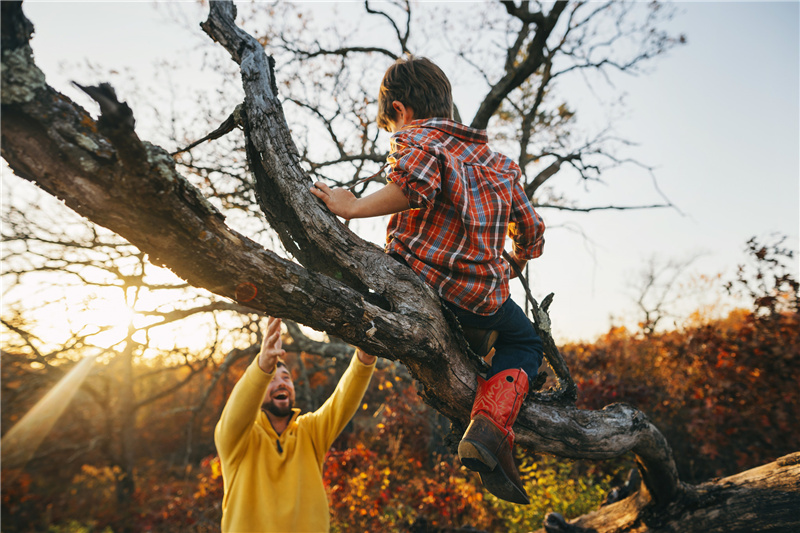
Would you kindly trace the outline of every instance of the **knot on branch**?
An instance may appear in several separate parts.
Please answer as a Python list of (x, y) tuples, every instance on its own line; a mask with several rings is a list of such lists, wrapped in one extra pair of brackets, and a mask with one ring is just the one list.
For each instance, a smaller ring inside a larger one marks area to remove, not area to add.
[(73, 84), (87, 94), (99, 104), (101, 112), (101, 116), (97, 123), (98, 130), (107, 136), (116, 149), (121, 163), (134, 172), (142, 172), (146, 169), (147, 153), (143, 144), (134, 131), (135, 122), (131, 108), (125, 103), (119, 101), (113, 87), (109, 84), (104, 82), (97, 86), (83, 86), (73, 81)]
[(638, 490), (641, 485), (641, 476), (636, 468), (630, 470), (627, 481), (622, 485), (614, 488), (609, 492), (601, 506), (605, 506), (623, 500)]
[(546, 533), (589, 533), (594, 530), (587, 529), (569, 524), (561, 514), (556, 512), (551, 512), (545, 517), (544, 526)]
[(541, 308), (545, 313), (549, 312), (549, 308), (552, 303), (554, 299), (554, 293), (551, 292), (546, 296), (542, 302), (541, 307)]
[(74, 85), (82, 90), (99, 104), (101, 112), (101, 117), (97, 124), (102, 127), (124, 129), (132, 131), (135, 125), (132, 109), (125, 102), (119, 102), (115, 91), (111, 85), (105, 82), (102, 83), (98, 86), (83, 86), (73, 81)]

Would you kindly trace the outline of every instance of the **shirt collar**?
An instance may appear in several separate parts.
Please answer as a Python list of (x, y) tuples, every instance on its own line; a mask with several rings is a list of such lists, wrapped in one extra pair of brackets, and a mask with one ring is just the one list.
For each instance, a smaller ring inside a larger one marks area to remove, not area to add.
[(453, 120), (439, 117), (420, 119), (411, 122), (401, 130), (392, 135), (392, 139), (400, 135), (416, 133), (414, 129), (436, 129), (453, 136), (465, 142), (484, 144), (488, 143), (488, 137), (485, 130), (471, 128)]
[(279, 438), (284, 436), (295, 422), (299, 416), (302, 411), (298, 408), (292, 408), (292, 414), (284, 432), (279, 436), (269, 420), (269, 418), (263, 408), (260, 410), (260, 414), (263, 418), (261, 424), (265, 429), (272, 437)]

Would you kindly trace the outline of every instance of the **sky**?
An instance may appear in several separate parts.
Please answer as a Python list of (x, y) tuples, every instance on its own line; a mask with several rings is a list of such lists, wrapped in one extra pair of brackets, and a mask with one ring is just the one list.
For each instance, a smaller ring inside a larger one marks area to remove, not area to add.
[[(743, 262), (744, 243), (752, 236), (766, 237), (777, 232), (789, 236), (788, 244), (797, 250), (800, 227), (800, 10), (799, 2), (679, 2), (679, 13), (669, 27), (686, 35), (688, 42), (654, 62), (646, 75), (615, 77), (615, 88), (625, 93), (626, 114), (617, 127), (622, 135), (637, 142), (633, 156), (654, 168), (658, 187), (678, 209), (592, 213), (542, 212), (549, 227), (544, 256), (531, 263), (534, 295), (540, 299), (551, 291), (557, 296), (551, 310), (555, 339), (591, 339), (608, 330), (610, 324), (634, 318), (632, 283), (650, 258), (681, 261), (696, 257), (689, 271), (710, 276), (720, 273), (731, 276), (737, 263)], [(52, 86), (88, 107), (85, 98), (68, 84), (79, 65), (88, 60), (98, 67), (138, 77), (148, 77), (155, 62), (185, 54), (189, 57), (194, 46), (208, 39), (196, 25), (207, 15), (197, 3), (155, 7), (149, 2), (27, 2), (23, 7), (36, 29), (32, 43), (36, 59)], [(567, 180), (559, 186), (586, 205), (661, 203), (661, 199), (647, 174), (630, 167), (603, 176), (608, 185), (585, 190), (581, 183)], [(593, 96), (580, 85), (562, 89), (591, 109)], [(713, 299), (722, 293), (721, 283), (702, 297)], [(148, 123), (136, 122), (147, 140)], [(467, 94), (462, 115), (471, 116)], [(522, 291), (514, 289), (514, 298), (522, 303)], [(212, 75), (197, 83), (215, 84)], [(456, 88), (457, 99), (465, 90)], [(598, 104), (597, 117), (604, 113)]]

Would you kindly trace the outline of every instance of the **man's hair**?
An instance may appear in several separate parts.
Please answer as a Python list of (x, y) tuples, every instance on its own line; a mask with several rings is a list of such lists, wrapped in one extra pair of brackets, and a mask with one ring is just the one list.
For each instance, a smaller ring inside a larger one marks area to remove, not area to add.
[(391, 123), (396, 121), (398, 115), (392, 105), (392, 101), (398, 101), (413, 110), (413, 119), (420, 119), (438, 117), (453, 118), (453, 105), (451, 84), (442, 70), (427, 58), (408, 55), (400, 58), (387, 69), (382, 81), (378, 98), (378, 106), (377, 123), (380, 128), (388, 130)]
[(276, 369), (282, 367), (286, 368), (288, 372), (289, 368), (288, 367), (282, 359), (278, 359), (276, 363)]

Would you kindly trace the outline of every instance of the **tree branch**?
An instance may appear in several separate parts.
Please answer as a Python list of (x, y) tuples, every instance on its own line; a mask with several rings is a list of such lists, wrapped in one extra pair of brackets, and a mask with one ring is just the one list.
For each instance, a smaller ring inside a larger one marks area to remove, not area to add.
[[(453, 318), (443, 312), (438, 298), (408, 269), (353, 234), (309, 195), (310, 179), (298, 168), (298, 157), (279, 103), (272, 67), (259, 43), (234, 25), (235, 8), (231, 2), (214, 2), (204, 27), (240, 63), (246, 97), (244, 106), (249, 159), (256, 178), (261, 207), (286, 244), (309, 269), (281, 258), (225, 225), (221, 214), (179, 174), (165, 150), (143, 142), (144, 156), (138, 166), (126, 164), (119, 152), (124, 141), (107, 139), (87, 113), (45, 84), (28, 49), (3, 51), (2, 155), (16, 173), (65, 201), (72, 209), (120, 234), (159, 264), (166, 265), (192, 285), (206, 289), (258, 311), (294, 320), (334, 335), (373, 354), (403, 362), (422, 386), (425, 401), (454, 421), (467, 421), (475, 389), (475, 373), (480, 364), (470, 354)], [(606, 458), (633, 450), (637, 456), (649, 494), (660, 504), (675, 498), (680, 485), (668, 445), (643, 414), (627, 406), (615, 406), (596, 412), (540, 403), (542, 396), (534, 393), (518, 420), (518, 442), (543, 452), (571, 457)]]
[(667, 208), (673, 208), (673, 204), (658, 204), (635, 206), (599, 206), (583, 208), (554, 204), (536, 204), (536, 207), (543, 208), (549, 208), (558, 210), (562, 210), (574, 212), (581, 212), (585, 213), (604, 210), (635, 210), (644, 209)]
[(668, 505), (658, 514), (642, 513), (637, 496), (627, 498), (584, 515), (568, 523), (556, 513), (550, 513), (545, 520), (544, 528), (533, 533), (614, 533), (626, 531), (677, 531), (697, 533), (719, 533), (771, 531), (797, 531), (800, 527), (800, 516), (796, 511), (800, 506), (800, 453), (793, 453), (768, 464), (725, 478), (711, 481), (686, 489), (681, 498)]
[[(541, 14), (537, 14), (537, 30), (526, 48), (521, 61), (507, 61), (505, 74), (491, 89), (480, 105), (471, 123), (471, 127), (478, 129), (486, 129), (489, 120), (509, 94), (515, 89), (519, 87), (533, 74), (537, 71), (544, 61), (546, 43), (558, 20), (567, 5), (567, 1), (557, 1), (553, 6), (549, 14), (538, 19)], [(504, 1), (507, 11), (513, 3)], [(519, 17), (521, 16), (524, 23), (525, 14), (520, 13)], [(535, 14), (529, 14), (531, 18)], [(528, 31), (524, 27), (522, 31)]]

